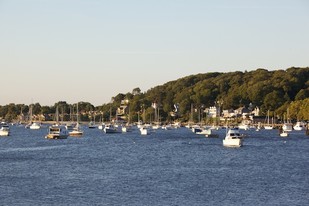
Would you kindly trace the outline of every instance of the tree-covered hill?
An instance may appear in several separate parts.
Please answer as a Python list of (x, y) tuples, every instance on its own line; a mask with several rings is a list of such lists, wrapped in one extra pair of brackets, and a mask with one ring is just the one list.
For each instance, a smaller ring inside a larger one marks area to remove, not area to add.
[[(188, 120), (192, 104), (195, 108), (204, 107), (208, 107), (220, 104), (223, 109), (235, 109), (239, 107), (246, 106), (250, 104), (259, 107), (264, 115), (268, 109), (277, 114), (282, 116), (287, 109), (291, 102), (304, 100), (309, 97), (309, 68), (293, 68), (282, 70), (269, 71), (265, 69), (259, 69), (248, 72), (238, 72), (221, 73), (217, 72), (211, 73), (192, 75), (173, 81), (168, 82), (163, 85), (157, 86), (140, 95), (125, 94), (118, 94), (115, 99), (116, 101), (112, 103), (115, 107), (120, 104), (119, 100), (127, 98), (130, 102), (132, 111), (139, 111), (141, 107), (150, 108), (146, 111), (149, 115), (154, 112), (150, 105), (155, 101), (160, 105), (162, 118), (170, 119), (170, 112), (174, 110), (174, 104), (179, 105), (179, 116), (184, 120)], [(304, 119), (309, 119), (305, 114), (291, 114), (291, 117), (301, 116)], [(107, 104), (102, 107), (106, 109)]]
[[(122, 100), (127, 100), (127, 107), (130, 109), (126, 113), (132, 121), (137, 121), (138, 117), (144, 114), (147, 121), (154, 119), (154, 112), (153, 103), (156, 103), (162, 121), (169, 121), (174, 120), (189, 121), (191, 109), (206, 108), (212, 106), (219, 106), (223, 109), (235, 109), (241, 107), (256, 106), (260, 108), (262, 115), (268, 110), (273, 114), (282, 116), (290, 107), (290, 117), (296, 119), (309, 120), (309, 67), (303, 68), (297, 68), (293, 67), (285, 70), (281, 70), (269, 71), (265, 69), (258, 69), (251, 71), (240, 72), (240, 71), (224, 73), (220, 72), (216, 72), (192, 75), (168, 82), (150, 89), (142, 93), (138, 87), (125, 94), (118, 94), (112, 98), (112, 102), (96, 107), (89, 103), (85, 102), (81, 102), (79, 106), (79, 111), (83, 113), (82, 120), (90, 120), (94, 113), (102, 117), (106, 120), (110, 119), (110, 113), (114, 118), (116, 111), (120, 106)], [(26, 105), (11, 105), (0, 106), (0, 117), (9, 120), (16, 119), (20, 112), (26, 113), (30, 107)], [(62, 105), (65, 109), (65, 113), (70, 114), (70, 108), (74, 108), (74, 104), (70, 105), (65, 102), (57, 102), (53, 107), (41, 106), (38, 102), (33, 106), (34, 114), (41, 114), (46, 117), (55, 111), (56, 105)], [(177, 107), (177, 113), (174, 112)]]

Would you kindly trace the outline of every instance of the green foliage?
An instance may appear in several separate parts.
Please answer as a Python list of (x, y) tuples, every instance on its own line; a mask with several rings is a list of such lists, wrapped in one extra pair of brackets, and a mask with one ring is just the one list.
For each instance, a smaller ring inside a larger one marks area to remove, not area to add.
[(305, 98), (307, 99), (294, 101), (289, 105), (289, 108), (290, 118), (300, 120), (309, 120), (309, 98)]

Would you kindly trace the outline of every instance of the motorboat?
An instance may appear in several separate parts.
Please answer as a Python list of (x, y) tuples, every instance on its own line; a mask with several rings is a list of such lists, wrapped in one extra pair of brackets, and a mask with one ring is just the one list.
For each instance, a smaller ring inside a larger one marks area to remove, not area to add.
[(198, 133), (202, 132), (202, 128), (198, 125), (193, 125), (191, 128), (192, 132), (194, 133)]
[(230, 128), (226, 134), (225, 139), (223, 141), (223, 146), (230, 147), (241, 147), (242, 145), (243, 139), (242, 141), (242, 136), (239, 131), (239, 130), (234, 128)]
[(69, 136), (69, 132), (66, 128), (65, 126), (61, 125), (53, 125), (48, 128), (48, 133), (45, 137), (45, 138), (50, 139), (65, 139)]
[(281, 137), (288, 137), (289, 135), (289, 133), (288, 132), (283, 130), (280, 134)]
[(207, 135), (208, 136), (212, 134), (212, 130), (210, 129), (205, 128), (201, 128), (201, 130), (194, 133), (201, 135)]
[(122, 127), (117, 125), (118, 126), (111, 124), (105, 125), (105, 128), (103, 130), (106, 134), (111, 133), (121, 133), (122, 131)]
[(34, 122), (29, 126), (29, 130), (30, 129), (36, 130), (41, 128), (41, 124), (38, 122)]
[(10, 134), (10, 129), (9, 125), (5, 122), (1, 122), (0, 125), (0, 136), (9, 136)]
[(149, 133), (147, 128), (143, 127), (139, 129), (141, 130), (140, 131), (141, 135), (148, 135)]

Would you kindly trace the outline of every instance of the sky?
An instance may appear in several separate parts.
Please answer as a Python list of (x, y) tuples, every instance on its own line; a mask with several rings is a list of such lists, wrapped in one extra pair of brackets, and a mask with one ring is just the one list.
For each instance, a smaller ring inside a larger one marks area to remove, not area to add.
[(110, 102), (111, 98), (120, 93), (126, 94), (139, 87), (143, 93), (156, 86), (193, 74), (212, 72), (250, 71), (259, 68), (270, 70), (285, 69), (292, 67), (309, 67), (309, 1), (305, 0), (164, 0), (0, 0), (0, 82), (1, 86), (0, 105), (5, 105), (10, 103), (21, 104), (38, 103), (49, 106), (59, 101), (66, 101), (71, 104), (81, 101), (89, 102), (95, 106)]

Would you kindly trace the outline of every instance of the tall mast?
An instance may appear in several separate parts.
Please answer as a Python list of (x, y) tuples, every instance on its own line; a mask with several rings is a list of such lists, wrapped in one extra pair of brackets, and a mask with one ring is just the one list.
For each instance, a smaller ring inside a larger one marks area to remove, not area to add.
[(77, 124), (79, 124), (79, 116), (78, 103), (77, 104), (77, 111), (76, 112)]

